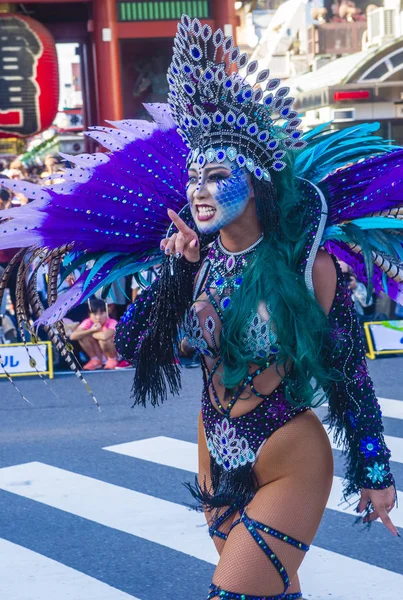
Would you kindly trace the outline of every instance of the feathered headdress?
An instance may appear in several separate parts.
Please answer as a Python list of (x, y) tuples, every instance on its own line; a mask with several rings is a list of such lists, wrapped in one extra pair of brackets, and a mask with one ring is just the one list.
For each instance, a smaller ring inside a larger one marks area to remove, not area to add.
[[(301, 122), (298, 113), (292, 107), (294, 99), (288, 96), (289, 87), (280, 87), (280, 79), (270, 77), (268, 69), (258, 72), (258, 61), (248, 62), (247, 54), (234, 45), (232, 37), (225, 37), (220, 29), (213, 33), (209, 25), (202, 26), (198, 19), (191, 20), (187, 15), (183, 15), (174, 41), (173, 58), (167, 74), (169, 86), (168, 103), (178, 127), (178, 131), (190, 151), (187, 162), (196, 162), (202, 167), (208, 162), (236, 161), (239, 167), (245, 167), (259, 179), (270, 180), (270, 169), (281, 170), (286, 166), (282, 160), (287, 150), (301, 150), (307, 143), (301, 139), (302, 133), (298, 128)], [(245, 70), (249, 78), (256, 73), (255, 84), (251, 85), (238, 74), (234, 67)]]

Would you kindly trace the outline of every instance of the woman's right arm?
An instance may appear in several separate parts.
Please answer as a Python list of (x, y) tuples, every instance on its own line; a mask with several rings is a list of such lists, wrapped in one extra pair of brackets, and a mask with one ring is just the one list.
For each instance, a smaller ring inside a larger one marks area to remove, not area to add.
[[(168, 291), (159, 289), (162, 283), (163, 287), (175, 285), (175, 277), (170, 282), (168, 277), (168, 283), (161, 282), (158, 277), (149, 288), (143, 292), (127, 310), (116, 327), (115, 334), (115, 345), (118, 352), (125, 360), (132, 363), (136, 360), (144, 338), (150, 326), (151, 321), (157, 317), (152, 310), (158, 296)], [(200, 246), (197, 233), (186, 225), (184, 221), (172, 210), (168, 210), (168, 214), (179, 231), (170, 237), (162, 240), (160, 246), (166, 257), (165, 261), (177, 261), (177, 265), (181, 271), (181, 296), (191, 295), (194, 278), (200, 266)], [(169, 318), (168, 315), (159, 315), (158, 318), (162, 319)], [(160, 274), (166, 273), (166, 269), (163, 264)]]
[(148, 328), (151, 311), (156, 296), (158, 285), (158, 277), (152, 285), (136, 298), (135, 302), (130, 305), (118, 323), (115, 330), (114, 344), (118, 353), (127, 361), (133, 363), (136, 359), (144, 334)]

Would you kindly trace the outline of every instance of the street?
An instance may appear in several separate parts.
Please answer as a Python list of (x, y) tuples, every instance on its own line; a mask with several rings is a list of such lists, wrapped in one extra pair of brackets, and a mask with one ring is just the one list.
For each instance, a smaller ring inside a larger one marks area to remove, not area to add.
[[(101, 405), (101, 412), (92, 403), (84, 388), (73, 375), (58, 375), (46, 385), (37, 378), (16, 378), (16, 383), (33, 405), (26, 404), (9, 382), (0, 380), (1, 437), (0, 442), (0, 599), (8, 600), (205, 600), (217, 557), (201, 515), (188, 509), (189, 495), (182, 483), (193, 479), (197, 468), (196, 425), (201, 389), (200, 369), (183, 369), (183, 393), (158, 408), (131, 408), (130, 395), (133, 371), (88, 373), (88, 380)], [(381, 523), (375, 523), (369, 532), (354, 524), (354, 512), (340, 503), (343, 462), (340, 450), (334, 449), (335, 463), (334, 486), (322, 524), (300, 572), (304, 598), (311, 600), (386, 600), (403, 597), (403, 539), (393, 537)], [(391, 449), (398, 490), (403, 490), (403, 392), (401, 381), (403, 358), (397, 356), (368, 362), (382, 408), (388, 445)], [(391, 516), (403, 536), (403, 492), (399, 491), (401, 508), (393, 511)], [(317, 412), (322, 417), (326, 410), (322, 406)]]

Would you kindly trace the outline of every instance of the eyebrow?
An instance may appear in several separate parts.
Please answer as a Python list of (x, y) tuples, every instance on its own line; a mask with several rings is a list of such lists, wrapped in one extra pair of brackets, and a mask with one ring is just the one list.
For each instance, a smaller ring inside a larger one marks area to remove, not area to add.
[[(224, 169), (228, 171), (232, 170), (230, 168), (223, 165), (216, 165), (218, 166), (210, 167), (209, 167), (203, 170), (207, 173), (208, 173), (214, 170), (220, 169)], [(196, 173), (198, 172), (195, 168), (191, 167), (193, 168), (189, 168), (188, 171), (196, 172)]]

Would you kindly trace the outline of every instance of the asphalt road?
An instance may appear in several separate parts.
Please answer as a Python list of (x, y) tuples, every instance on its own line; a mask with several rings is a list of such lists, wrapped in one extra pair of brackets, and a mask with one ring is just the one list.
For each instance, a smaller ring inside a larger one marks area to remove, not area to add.
[[(159, 408), (131, 408), (130, 393), (133, 371), (100, 372), (87, 375), (103, 409), (99, 412), (77, 379), (71, 375), (60, 375), (46, 385), (36, 378), (18, 379), (17, 384), (30, 401), (29, 406), (6, 380), (0, 382), (0, 599), (8, 600), (204, 600), (212, 577), (216, 557), (201, 516), (189, 511), (184, 504), (190, 500), (182, 482), (193, 480), (196, 461), (196, 421), (200, 403), (201, 377), (199, 369), (183, 369), (183, 392)], [(343, 462), (340, 451), (335, 450), (335, 491), (301, 574), (305, 598), (312, 600), (386, 600), (403, 597), (403, 538), (395, 538), (378, 522), (368, 533), (353, 525), (354, 517), (338, 503), (337, 487), (343, 474)], [(399, 490), (403, 490), (403, 357), (370, 360), (370, 369), (384, 412), (385, 432), (393, 445), (393, 469)], [(401, 508), (392, 513), (403, 537), (403, 514)]]

